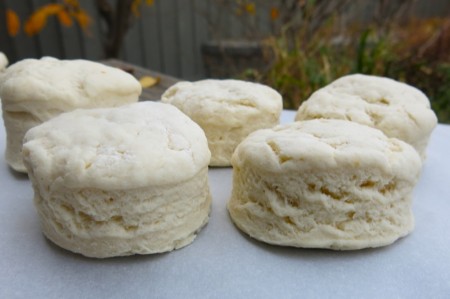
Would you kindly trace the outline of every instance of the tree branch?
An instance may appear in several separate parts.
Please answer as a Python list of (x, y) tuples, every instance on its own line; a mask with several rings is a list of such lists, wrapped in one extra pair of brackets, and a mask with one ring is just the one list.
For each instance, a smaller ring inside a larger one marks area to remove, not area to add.
[(107, 0), (96, 0), (96, 6), (100, 15), (105, 21), (107, 26), (106, 37), (103, 41), (103, 47), (105, 58), (117, 58), (119, 55), (123, 40), (129, 28), (131, 27), (133, 18), (131, 8), (134, 0), (116, 0), (115, 10)]
[(96, 4), (97, 10), (102, 18), (104, 19), (109, 29), (110, 28), (111, 28), (113, 21), (113, 10), (110, 4), (107, 0), (96, 0)]

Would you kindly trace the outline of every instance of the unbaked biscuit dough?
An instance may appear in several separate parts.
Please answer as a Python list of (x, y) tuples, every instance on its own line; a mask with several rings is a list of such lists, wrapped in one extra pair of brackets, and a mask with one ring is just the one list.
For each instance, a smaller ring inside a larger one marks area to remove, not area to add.
[(313, 93), (309, 99), (302, 103), (298, 110), (296, 117), (297, 121), (320, 118), (349, 120), (379, 129), (388, 136), (398, 138), (412, 145), (424, 159), (426, 155), (426, 148), (431, 133), (437, 124), (437, 117), (431, 108), (428, 98), (419, 90), (412, 86), (387, 78), (367, 75), (355, 74), (342, 77)]
[(4, 68), (5, 70), (8, 64), (8, 60), (6, 56), (3, 52), (0, 52), (0, 72), (4, 70)]
[[(5, 54), (1, 52), (0, 53), (0, 74), (5, 70), (8, 64), (8, 60)], [(2, 113), (1, 101), (1, 97), (0, 100), (0, 113)]]
[(233, 172), (233, 188), (228, 207), (231, 217), (237, 227), (254, 238), (267, 243), (287, 246), (344, 250), (383, 246), (389, 244), (411, 232), (414, 225), (412, 210), (412, 191), (418, 179), (421, 167), (421, 159), (415, 150), (408, 144), (396, 138), (387, 138), (381, 131), (349, 121), (320, 119), (294, 123), (252, 133), (238, 146), (232, 158)]
[(48, 56), (41, 59), (26, 59), (9, 66), (0, 76), (0, 96), (2, 100), (3, 116), (7, 137), (5, 157), (8, 164), (15, 170), (21, 172), (26, 171), (22, 161), (21, 151), (23, 137), (29, 129), (61, 113), (78, 108), (113, 107), (137, 101), (141, 91), (141, 86), (135, 78), (122, 70), (87, 60), (59, 60)]
[(151, 102), (141, 102), (115, 108), (80, 109), (60, 115), (28, 131), (23, 144), (24, 161), (34, 188), (34, 201), (41, 220), (43, 232), (51, 241), (64, 248), (90, 257), (102, 258), (106, 257), (165, 252), (185, 246), (193, 241), (197, 233), (208, 221), (211, 202), (208, 180), (208, 166), (210, 155), (205, 135), (201, 128), (176, 108), (167, 104)]
[(230, 166), (231, 155), (238, 144), (249, 134), (258, 129), (273, 127), (278, 124), (282, 108), (282, 97), (277, 91), (265, 85), (237, 80), (223, 80), (210, 79), (194, 82), (179, 82), (168, 89), (162, 96), (162, 101), (176, 106), (202, 127), (205, 132), (212, 155), (210, 166)]

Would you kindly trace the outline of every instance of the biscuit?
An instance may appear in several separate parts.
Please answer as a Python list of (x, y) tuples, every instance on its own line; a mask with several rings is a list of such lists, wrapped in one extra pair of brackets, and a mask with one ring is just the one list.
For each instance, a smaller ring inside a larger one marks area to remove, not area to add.
[[(0, 52), (0, 74), (5, 70), (8, 64), (9, 63), (7, 58), (4, 53)], [(0, 113), (2, 113), (1, 101), (1, 97), (0, 100)]]
[(176, 106), (202, 127), (205, 132), (212, 155), (210, 166), (230, 166), (231, 155), (238, 144), (249, 134), (258, 129), (273, 127), (278, 124), (282, 108), (282, 98), (280, 94), (271, 88), (265, 85), (237, 80), (223, 80), (210, 79), (194, 82), (179, 82), (168, 89), (162, 96), (162, 101)]
[(60, 60), (49, 57), (45, 57), (39, 60), (35, 59), (26, 59), (9, 66), (0, 77), (0, 96), (3, 108), (3, 117), (7, 135), (7, 142), (5, 156), (7, 162), (15, 171), (26, 172), (23, 164), (21, 154), (22, 140), (27, 130), (61, 113), (78, 108), (113, 107), (137, 101), (141, 91), (141, 87), (138, 81), (131, 75), (117, 68), (109, 67), (99, 63), (83, 60)]
[(342, 77), (312, 94), (310, 98), (299, 107), (296, 117), (296, 121), (319, 118), (342, 119), (353, 121), (382, 130), (387, 136), (398, 138), (412, 145), (419, 153), (423, 159), (425, 159), (428, 140), (437, 123), (437, 118), (434, 112), (430, 108), (430, 103), (427, 97), (419, 90), (412, 86), (387, 78), (357, 74)]
[(154, 102), (141, 102), (114, 108), (80, 109), (62, 114), (28, 131), (25, 137), (23, 148), (24, 161), (34, 189), (34, 202), (39, 215), (44, 235), (62, 248), (91, 257), (101, 258), (137, 254), (146, 254), (169, 251), (185, 246), (193, 241), (197, 233), (208, 221), (211, 202), (208, 180), (208, 166), (210, 155), (205, 135), (200, 127), (173, 106)]
[(1, 52), (0, 53), (0, 72), (4, 70), (7, 66), (8, 64), (8, 60), (5, 54)]
[(230, 216), (237, 227), (255, 239), (272, 244), (297, 247), (347, 250), (388, 245), (411, 232), (414, 225), (412, 210), (412, 191), (418, 179), (421, 167), (421, 160), (417, 152), (408, 144), (396, 138), (388, 138), (379, 130), (350, 121), (318, 119), (278, 126), (273, 129), (260, 130), (248, 136), (237, 148), (232, 158), (233, 172), (233, 186), (232, 195), (228, 205)]

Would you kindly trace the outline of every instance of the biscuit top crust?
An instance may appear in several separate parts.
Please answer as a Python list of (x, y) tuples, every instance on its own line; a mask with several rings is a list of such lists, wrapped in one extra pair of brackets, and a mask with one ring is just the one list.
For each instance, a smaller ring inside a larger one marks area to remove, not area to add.
[(377, 103), (382, 105), (395, 104), (399, 104), (407, 102), (413, 104), (420, 104), (426, 107), (430, 108), (430, 102), (424, 93), (418, 89), (412, 86), (402, 82), (394, 80), (390, 78), (370, 75), (356, 74), (352, 74), (340, 78), (331, 83), (328, 87), (333, 91), (341, 94), (358, 95), (363, 100), (369, 103)]
[(178, 183), (191, 178), (208, 165), (210, 158), (210, 153), (205, 135), (202, 129), (179, 110), (171, 105), (152, 102), (139, 102), (115, 108), (81, 109), (62, 114), (28, 131), (25, 137), (23, 149), (24, 161), (28, 171), (32, 171), (37, 181), (53, 188), (60, 186), (72, 188), (100, 188), (106, 190), (129, 189)]
[(87, 60), (60, 60), (50, 57), (46, 57), (39, 59), (25, 59), (14, 64), (7, 68), (0, 78), (0, 96), (3, 100), (3, 108), (8, 111), (29, 112), (41, 119), (46, 119), (58, 113), (79, 108), (86, 108), (115, 106), (137, 101), (142, 89), (138, 81), (132, 76), (122, 70)]
[[(170, 103), (178, 107), (185, 113), (194, 119), (202, 119), (202, 123), (211, 123), (215, 124), (219, 122), (232, 123), (245, 123), (246, 119), (241, 116), (261, 112), (279, 115), (282, 109), (282, 97), (278, 92), (271, 88), (262, 84), (230, 79), (223, 80), (215, 79), (208, 79), (194, 82), (179, 82), (169, 88), (162, 96), (162, 101)], [(210, 117), (204, 120), (205, 116)]]
[(345, 171), (352, 169), (358, 169), (374, 173), (386, 173), (408, 179), (417, 179), (421, 168), (421, 159), (412, 146), (396, 138), (388, 138), (380, 130), (349, 121), (329, 119), (316, 119), (277, 126), (272, 129), (259, 130), (249, 135), (237, 148), (232, 158), (232, 167), (239, 167), (246, 164), (263, 173), (280, 173), (288, 171), (302, 172), (324, 172), (340, 170)]
[(437, 117), (431, 109), (429, 100), (421, 91), (414, 87), (389, 78), (367, 75), (355, 74), (342, 77), (312, 94), (310, 98), (301, 105), (296, 116), (296, 120), (303, 120), (315, 118), (332, 118), (349, 120), (381, 129), (390, 137), (401, 137), (406, 141), (414, 140), (419, 136), (427, 136), (433, 130), (437, 123)]
[(0, 71), (1, 71), (6, 68), (8, 64), (8, 60), (6, 56), (3, 52), (0, 52)]

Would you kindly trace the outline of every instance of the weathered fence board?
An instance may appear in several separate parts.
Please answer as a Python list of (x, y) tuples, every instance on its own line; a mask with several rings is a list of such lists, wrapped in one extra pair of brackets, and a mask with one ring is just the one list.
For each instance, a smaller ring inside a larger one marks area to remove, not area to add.
[[(223, 9), (214, 5), (215, 1), (207, 0), (168, 0), (160, 1), (156, 0), (152, 7), (144, 6), (138, 19), (127, 35), (119, 58), (129, 62), (177, 77), (188, 79), (198, 79), (204, 77), (204, 70), (200, 53), (201, 43), (217, 37), (217, 31), (221, 37), (244, 37), (246, 33), (235, 16), (225, 13)], [(27, 36), (23, 31), (15, 37), (9, 37), (6, 31), (5, 9), (10, 8), (17, 12), (23, 21), (34, 10), (41, 5), (50, 2), (46, 0), (0, 0), (0, 51), (5, 52), (12, 62), (29, 57), (39, 57), (47, 55), (68, 59), (79, 58), (99, 60), (104, 58), (101, 43), (101, 25), (93, 0), (80, 0), (82, 7), (86, 9), (93, 18), (93, 23), (88, 32), (83, 31), (78, 26), (64, 27), (54, 19), (50, 19), (44, 30), (34, 37)], [(448, 0), (418, 0), (416, 12), (424, 16), (449, 14), (450, 9)], [(271, 31), (270, 19), (266, 13), (260, 13), (252, 17), (258, 32), (263, 34)], [(356, 0), (354, 10), (367, 9), (367, 2)], [(213, 31), (210, 25), (215, 23), (217, 27)], [(361, 19), (365, 14), (361, 13)]]

